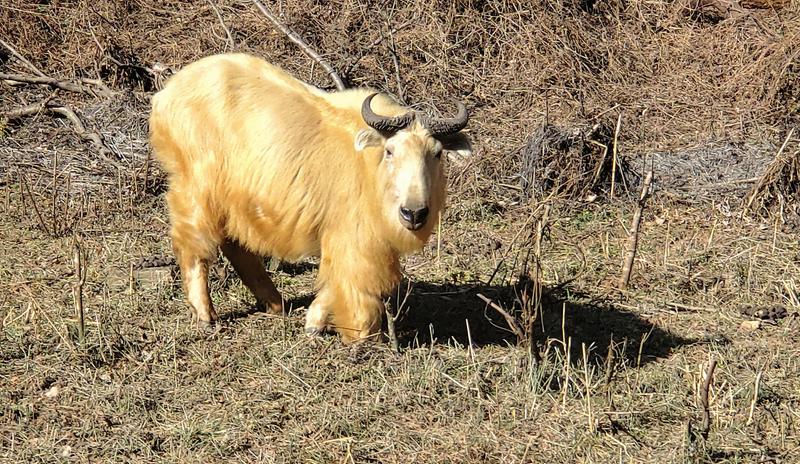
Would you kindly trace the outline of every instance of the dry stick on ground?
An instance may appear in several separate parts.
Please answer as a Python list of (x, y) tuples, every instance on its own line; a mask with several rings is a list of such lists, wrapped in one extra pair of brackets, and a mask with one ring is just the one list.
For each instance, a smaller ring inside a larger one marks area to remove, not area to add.
[(100, 133), (88, 130), (74, 110), (67, 106), (46, 102), (29, 105), (2, 114), (9, 119), (16, 119), (21, 117), (34, 115), (40, 112), (45, 111), (61, 115), (70, 121), (73, 127), (73, 131), (81, 138), (92, 143), (98, 151), (99, 155), (105, 160), (119, 169), (125, 169), (127, 168), (113, 158), (114, 152), (106, 146)]
[(533, 283), (533, 288), (534, 294), (530, 296), (534, 299), (527, 315), (526, 326), (528, 341), (533, 343), (533, 328), (536, 320), (540, 314), (542, 293), (541, 282), (541, 268), (542, 244), (544, 232), (547, 227), (551, 208), (549, 204), (545, 204), (542, 215), (537, 223), (535, 241), (535, 274), (531, 280)]
[(622, 116), (620, 112), (616, 123), (614, 137), (613, 141), (612, 164), (611, 182), (610, 193), (610, 198), (613, 199), (614, 197), (616, 177), (617, 164), (618, 154), (618, 138), (621, 127), (621, 120)]
[(37, 205), (37, 203), (32, 194), (26, 177), (20, 173), (22, 180), (22, 184), (30, 199), (35, 213), (40, 226), (44, 232), (48, 235), (52, 236), (54, 235), (44, 221), (40, 211)]
[(76, 282), (72, 285), (73, 296), (75, 307), (76, 315), (78, 322), (78, 335), (81, 345), (84, 341), (85, 331), (83, 297), (83, 289), (86, 274), (85, 270), (83, 254), (79, 244), (76, 241), (74, 249), (73, 263), (75, 267), (75, 272)]
[[(391, 302), (391, 298), (385, 301), (385, 312), (387, 319), (387, 324), (388, 336), (393, 349), (396, 354), (400, 352), (399, 340), (397, 336), (396, 327), (396, 323), (401, 315), (411, 291), (411, 282), (408, 280), (404, 298), (398, 305), (397, 311), (395, 311)], [(399, 296), (400, 289), (398, 285), (398, 301), (400, 301)]]
[(712, 382), (714, 372), (716, 365), (716, 359), (712, 358), (709, 363), (705, 376), (704, 382), (702, 386), (700, 399), (702, 410), (702, 419), (700, 432), (703, 439), (707, 439), (710, 428), (710, 417), (708, 397), (710, 386)]
[(756, 375), (754, 386), (753, 396), (750, 407), (747, 421), (745, 425), (751, 425), (753, 421), (753, 417), (755, 410), (756, 405), (758, 401), (759, 395), (760, 383), (762, 375), (762, 371), (759, 371)]
[[(758, 180), (752, 189), (743, 212), (750, 210), (755, 199), (760, 191), (769, 183), (772, 172), (768, 167)], [(773, 162), (770, 166), (775, 164), (776, 162), (780, 162), (780, 159), (794, 132), (794, 127), (788, 133), (784, 141), (776, 155)]]
[[(45, 74), (23, 56), (12, 46), (0, 38), (0, 44), (7, 49), (32, 72), (40, 78), (31, 78), (27, 76), (0, 74), (0, 76), (13, 76), (7, 80), (29, 83), (49, 85), (53, 87), (76, 92), (87, 92), (92, 93), (96, 96), (102, 95), (107, 96), (113, 93), (101, 80), (83, 78), (79, 79), (82, 83), (94, 85), (100, 88), (101, 92), (99, 93), (76, 84), (51, 78)], [(29, 79), (39, 79), (44, 80), (41, 82), (34, 82)]]
[(41, 85), (46, 85), (50, 87), (73, 92), (82, 93), (88, 93), (94, 96), (110, 96), (110, 91), (99, 81), (86, 80), (82, 82), (92, 83), (100, 88), (96, 90), (87, 87), (83, 85), (74, 83), (45, 76), (39, 77), (20, 75), (16, 74), (0, 73), (0, 80), (12, 81), (14, 82)]
[[(355, 67), (373, 48), (381, 43), (385, 39), (382, 33), (379, 37), (369, 44), (361, 49), (355, 58), (346, 66), (344, 74), (349, 75)], [(412, 24), (416, 22), (416, 18), (412, 18), (396, 27), (390, 29), (390, 35), (392, 35)]]
[(235, 47), (235, 43), (231, 33), (229, 29), (225, 23), (219, 10), (212, 0), (207, 0), (209, 4), (213, 10), (220, 23), (226, 34), (227, 38), (228, 45), (230, 50), (233, 50)]
[(637, 249), (638, 241), (639, 227), (646, 200), (649, 195), (654, 172), (651, 170), (646, 174), (636, 211), (635, 211), (628, 239), (628, 248), (626, 258), (624, 263), (622, 275), (619, 282), (619, 289), (625, 289), (629, 282)]
[(318, 63), (328, 74), (335, 84), (338, 90), (345, 90), (346, 87), (340, 76), (333, 66), (329, 63), (320, 55), (309, 46), (301, 37), (282, 23), (258, 0), (252, 0), (257, 7), (270, 21), (277, 28), (286, 35), (289, 39), (300, 47), (304, 53)]
[(45, 74), (23, 56), (12, 46), (6, 42), (0, 39), (0, 44), (11, 52), (12, 54), (35, 74), (41, 77), (47, 77)]
[(512, 331), (519, 341), (525, 340), (525, 335), (522, 329), (519, 325), (515, 318), (501, 307), (495, 303), (491, 299), (480, 293), (478, 293), (475, 295), (502, 315), (510, 329)]

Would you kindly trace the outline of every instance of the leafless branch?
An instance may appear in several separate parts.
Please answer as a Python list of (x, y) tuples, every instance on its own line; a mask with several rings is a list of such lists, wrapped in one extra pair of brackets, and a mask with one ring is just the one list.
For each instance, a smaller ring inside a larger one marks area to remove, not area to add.
[(637, 208), (635, 212), (630, 231), (628, 241), (628, 248), (626, 258), (624, 263), (622, 275), (619, 282), (619, 286), (622, 290), (628, 285), (632, 271), (638, 244), (639, 228), (643, 211), (645, 206), (646, 200), (649, 195), (653, 176), (653, 170), (648, 171), (644, 180)]
[(85, 80), (81, 82), (90, 83), (99, 87), (101, 89), (95, 90), (81, 84), (74, 83), (45, 76), (36, 77), (14, 74), (0, 73), (0, 80), (4, 80), (22, 83), (45, 85), (55, 88), (80, 93), (88, 93), (97, 96), (109, 96), (111, 92), (102, 82), (95, 80)]
[(38, 207), (36, 199), (33, 196), (31, 191), (26, 177), (22, 175), (22, 184), (30, 199), (35, 213), (40, 226), (44, 232), (48, 235), (52, 235), (50, 228), (46, 224), (43, 219), (42, 215)]
[[(345, 71), (345, 75), (349, 75), (359, 62), (375, 47), (385, 40), (385, 36), (381, 33), (375, 40), (361, 49), (354, 59), (353, 58), (347, 66)], [(404, 29), (415, 22), (417, 18), (413, 18), (391, 29), (390, 30), (390, 36)]]
[(710, 361), (706, 371), (705, 378), (702, 386), (700, 399), (702, 410), (702, 420), (700, 432), (704, 439), (707, 439), (710, 428), (710, 417), (708, 397), (711, 383), (716, 365), (716, 360), (712, 358)]
[(329, 63), (320, 55), (309, 46), (301, 37), (281, 22), (276, 16), (271, 13), (261, 1), (257, 0), (252, 1), (258, 8), (270, 21), (278, 29), (282, 32), (293, 42), (300, 47), (304, 53), (319, 64), (328, 74), (334, 82), (338, 90), (345, 90), (346, 87), (340, 76), (330, 63)]
[(390, 29), (389, 36), (389, 49), (391, 54), (394, 67), (395, 75), (397, 86), (398, 96), (401, 102), (405, 102), (404, 89), (403, 83), (401, 77), (400, 67), (398, 54), (396, 48), (394, 36)]
[(85, 336), (84, 308), (83, 301), (83, 287), (85, 283), (86, 271), (84, 263), (84, 255), (79, 244), (75, 243), (74, 250), (73, 263), (75, 267), (75, 272), (76, 282), (72, 285), (73, 297), (75, 306), (76, 316), (78, 320), (78, 334), (79, 340), (82, 344)]
[(399, 353), (400, 351), (399, 342), (396, 331), (396, 325), (395, 325), (399, 311), (396, 314), (395, 312), (390, 298), (385, 303), (385, 310), (387, 321), (388, 337), (391, 344), (392, 348), (395, 353)]
[(0, 44), (7, 49), (20, 61), (30, 70), (35, 74), (41, 77), (48, 77), (40, 70), (23, 56), (11, 45), (1, 39), (0, 40)]
[(500, 306), (495, 303), (490, 299), (480, 293), (475, 295), (482, 300), (494, 309), (503, 316), (511, 331), (514, 333), (518, 340), (524, 340), (525, 338), (524, 334), (522, 330), (514, 317), (506, 311)]
[(80, 118), (73, 109), (67, 106), (49, 102), (47, 102), (30, 105), (3, 113), (4, 116), (9, 119), (15, 119), (36, 114), (45, 111), (63, 116), (72, 124), (73, 131), (82, 139), (89, 142), (95, 147), (102, 158), (119, 169), (126, 169), (123, 165), (116, 160), (114, 152), (105, 145), (102, 135), (96, 131), (88, 130)]
[(400, 299), (400, 285), (397, 289), (397, 301), (400, 303), (395, 311), (390, 298), (385, 301), (385, 311), (387, 318), (388, 337), (393, 349), (396, 353), (400, 352), (399, 340), (397, 336), (396, 327), (396, 323), (399, 319), (406, 304), (411, 291), (412, 281), (408, 280), (406, 285), (405, 294), (401, 302)]
[(229, 50), (233, 50), (235, 47), (235, 43), (231, 33), (229, 29), (225, 23), (219, 10), (213, 1), (214, 0), (207, 0), (209, 4), (213, 10), (219, 21), (226, 34), (228, 43)]

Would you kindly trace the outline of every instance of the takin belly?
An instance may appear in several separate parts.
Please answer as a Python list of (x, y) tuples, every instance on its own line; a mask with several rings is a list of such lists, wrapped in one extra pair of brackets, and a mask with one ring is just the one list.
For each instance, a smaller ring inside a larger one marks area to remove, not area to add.
[(320, 245), (318, 221), (303, 208), (289, 208), (285, 205), (276, 205), (261, 201), (249, 200), (229, 209), (225, 224), (226, 235), (259, 255), (276, 257), (288, 261), (296, 261), (312, 256), (320, 256)]

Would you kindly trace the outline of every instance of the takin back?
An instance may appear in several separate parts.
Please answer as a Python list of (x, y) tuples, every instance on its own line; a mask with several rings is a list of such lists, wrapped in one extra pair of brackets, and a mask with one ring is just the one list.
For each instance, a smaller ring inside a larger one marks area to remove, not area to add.
[(315, 335), (333, 327), (347, 343), (380, 335), (383, 313), (383, 298), (401, 281), (400, 257), (423, 248), (444, 207), (446, 182), (444, 149), (470, 155), (469, 139), (460, 132), (467, 124), (468, 112), (460, 102), (453, 118), (437, 119), (402, 106), (386, 95), (364, 88), (329, 93), (302, 82), (260, 58), (242, 54), (208, 56), (181, 69), (152, 100), (150, 135), (154, 153), (168, 175), (169, 187), (166, 197), (170, 213), (172, 245), (182, 274), (183, 289), (194, 319), (204, 328), (213, 327), (218, 317), (209, 298), (208, 267), (220, 248), (259, 303), (273, 313), (283, 313), (284, 302), (263, 265), (263, 255), (293, 261), (310, 256), (320, 256), (316, 295), (306, 314), (305, 332)]

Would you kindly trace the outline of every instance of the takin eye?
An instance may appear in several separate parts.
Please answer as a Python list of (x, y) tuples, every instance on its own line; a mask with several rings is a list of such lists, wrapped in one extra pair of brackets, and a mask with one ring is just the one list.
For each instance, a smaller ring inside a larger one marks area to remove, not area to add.
[(386, 159), (392, 158), (393, 157), (393, 153), (392, 149), (388, 148), (385, 148), (385, 150), (384, 155)]

